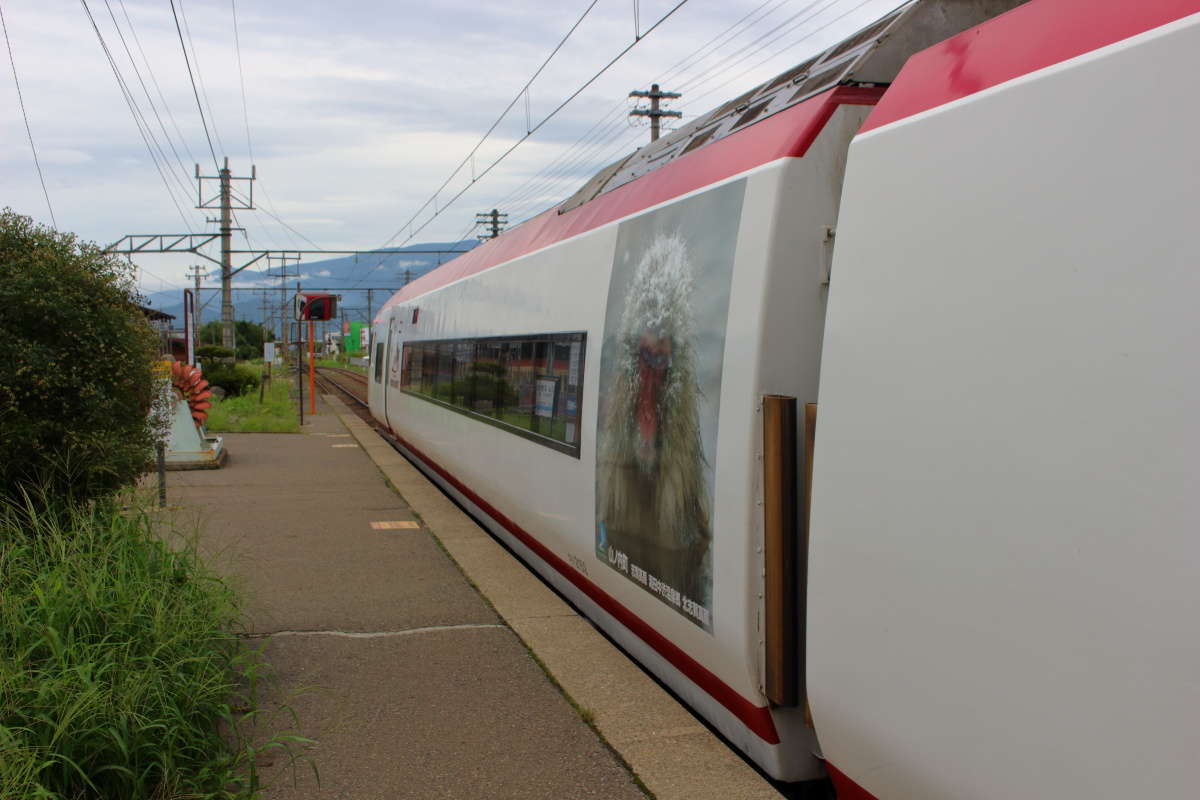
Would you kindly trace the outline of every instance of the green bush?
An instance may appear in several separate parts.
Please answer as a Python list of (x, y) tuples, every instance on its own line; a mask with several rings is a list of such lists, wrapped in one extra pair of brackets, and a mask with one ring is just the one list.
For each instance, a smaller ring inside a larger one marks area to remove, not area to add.
[(226, 358), (230, 359), (234, 358), (234, 350), (218, 345), (202, 345), (195, 350), (197, 358), (206, 359), (219, 359)]
[(31, 486), (42, 486), (44, 496), (76, 502), (103, 496), (136, 479), (152, 463), (153, 439), (148, 423), (148, 410), (157, 388), (152, 366), (158, 352), (157, 338), (138, 306), (131, 266), (68, 233), (58, 232), (5, 209), (0, 215), (0, 498), (16, 498)]
[[(260, 668), (257, 652), (245, 649), (231, 633), (240, 624), (236, 599), (229, 587), (200, 563), (194, 547), (184, 541), (167, 546), (146, 514), (115, 511), (115, 504), (105, 503), (54, 516), (12, 505), (0, 506), (0, 683), (0, 796), (9, 800), (49, 800), (53, 798), (121, 798), (125, 800), (176, 798), (247, 798), (255, 795), (254, 748), (239, 740), (242, 726), (230, 705), (254, 712), (253, 679)], [(266, 746), (275, 749), (292, 737), (276, 737)]]
[(203, 369), (204, 378), (212, 385), (221, 387), (230, 396), (237, 396), (257, 389), (261, 380), (259, 371), (252, 367), (240, 364), (230, 364), (209, 362), (204, 364)]

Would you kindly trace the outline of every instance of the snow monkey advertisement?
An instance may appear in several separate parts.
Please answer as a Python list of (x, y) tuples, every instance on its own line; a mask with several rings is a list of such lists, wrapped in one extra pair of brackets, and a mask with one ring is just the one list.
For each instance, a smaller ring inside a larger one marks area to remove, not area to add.
[(722, 366), (732, 269), (745, 186), (743, 179), (620, 224), (610, 285), (601, 356), (596, 469), (596, 556), (605, 563), (700, 627), (712, 632), (712, 504)]

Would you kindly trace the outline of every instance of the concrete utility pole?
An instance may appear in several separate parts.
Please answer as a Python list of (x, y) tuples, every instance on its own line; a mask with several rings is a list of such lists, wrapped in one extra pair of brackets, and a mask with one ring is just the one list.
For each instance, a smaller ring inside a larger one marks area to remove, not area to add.
[(191, 265), (188, 275), (194, 279), (194, 320), (195, 330), (194, 335), (198, 338), (198, 333), (201, 326), (202, 306), (200, 300), (201, 279), (205, 274), (202, 268), (198, 265)]
[[(230, 348), (234, 347), (234, 332), (231, 282), (234, 271), (232, 261), (232, 236), (233, 232), (232, 217), (233, 210), (253, 210), (253, 182), (256, 177), (256, 170), (253, 164), (250, 177), (233, 177), (229, 165), (229, 159), (225, 156), (223, 168), (219, 169), (217, 176), (201, 176), (198, 163), (195, 170), (199, 194), (197, 208), (203, 209), (220, 208), (221, 271), (221, 282), (222, 300), (221, 304), (222, 346)], [(235, 203), (232, 186), (234, 180), (244, 180), (250, 183), (249, 198), (238, 198)], [(205, 200), (203, 188), (205, 180), (217, 180), (219, 184), (218, 196)]]
[(675, 99), (681, 97), (681, 93), (673, 92), (664, 92), (660, 90), (659, 84), (655, 83), (648, 92), (639, 90), (631, 91), (628, 97), (645, 98), (650, 98), (650, 109), (636, 108), (629, 112), (630, 117), (646, 117), (650, 118), (651, 142), (656, 141), (660, 135), (660, 118), (664, 117), (673, 118), (682, 118), (682, 113), (678, 111), (668, 111), (660, 109), (660, 99)]
[(497, 237), (501, 231), (503, 226), (507, 225), (507, 213), (501, 213), (495, 208), (488, 212), (476, 213), (476, 224), (489, 226), (484, 233), (478, 236), (479, 240), (493, 239)]

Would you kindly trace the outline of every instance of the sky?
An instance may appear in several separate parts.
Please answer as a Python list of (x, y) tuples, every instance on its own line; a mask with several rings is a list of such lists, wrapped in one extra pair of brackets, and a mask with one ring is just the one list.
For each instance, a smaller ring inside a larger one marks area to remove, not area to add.
[[(0, 67), (0, 205), (52, 224), (105, 246), (129, 234), (214, 232), (216, 211), (197, 211), (196, 163), (202, 176), (213, 176), (226, 156), (235, 178), (256, 169), (255, 209), (237, 212), (239, 249), (360, 249), (475, 238), (475, 214), (497, 207), (517, 223), (564, 199), (598, 169), (650, 140), (644, 122), (629, 118), (630, 92), (655, 82), (684, 96), (670, 104), (688, 121), (827, 47), (899, 5), (900, 0), (514, 0), (497, 2), (344, 0), (337, 3), (292, 0), (173, 0), (125, 0), (0, 0), (8, 40)], [(186, 270), (197, 262), (212, 267), (189, 253), (134, 258), (144, 293), (191, 285)], [(132, 111), (105, 53), (106, 45), (137, 110)], [(217, 182), (202, 181), (208, 199)]]

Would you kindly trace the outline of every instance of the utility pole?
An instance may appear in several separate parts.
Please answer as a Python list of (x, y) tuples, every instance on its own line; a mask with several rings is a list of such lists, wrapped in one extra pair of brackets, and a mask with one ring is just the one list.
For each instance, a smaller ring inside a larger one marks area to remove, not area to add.
[(193, 334), (197, 343), (199, 340), (199, 330), (201, 326), (202, 308), (200, 301), (201, 278), (206, 274), (199, 265), (192, 265), (191, 270), (188, 275), (194, 279), (194, 319), (193, 323), (195, 327)]
[[(278, 255), (268, 253), (268, 276), (281, 278), (279, 314), (280, 319), (279, 334), (279, 340), (290, 342), (291, 321), (288, 311), (290, 307), (287, 292), (288, 266), (292, 263), (298, 264), (302, 258), (300, 254), (290, 254), (286, 252)], [(277, 261), (281, 270), (279, 276), (271, 276), (271, 270)], [(284, 358), (288, 357), (286, 347)], [(299, 275), (299, 271), (297, 266), (297, 278)]]
[(478, 236), (479, 241), (497, 238), (503, 226), (507, 225), (507, 213), (502, 213), (494, 208), (489, 212), (476, 213), (476, 225), (488, 225), (488, 230)]
[(373, 289), (367, 289), (367, 310), (366, 321), (369, 327), (373, 322)]
[(660, 135), (660, 118), (664, 117), (673, 118), (682, 118), (682, 113), (678, 111), (668, 111), (660, 109), (660, 99), (675, 99), (681, 97), (681, 93), (673, 92), (664, 92), (660, 90), (659, 84), (654, 83), (649, 91), (634, 90), (630, 92), (629, 97), (646, 98), (650, 99), (650, 109), (636, 108), (629, 112), (630, 117), (646, 117), (650, 118), (651, 142), (656, 141)]
[[(233, 177), (229, 165), (229, 158), (224, 157), (224, 168), (218, 169), (218, 176), (201, 176), (199, 163), (194, 167), (198, 188), (198, 209), (220, 208), (221, 282), (222, 300), (221, 304), (222, 346), (230, 348), (234, 347), (234, 333), (231, 282), (234, 271), (232, 261), (232, 213), (235, 208), (239, 210), (253, 210), (253, 182), (256, 177), (256, 170), (253, 164), (250, 177)], [(236, 179), (250, 182), (249, 198), (234, 198), (232, 185)], [(206, 199), (203, 193), (205, 180), (217, 180), (219, 184), (218, 196)]]

